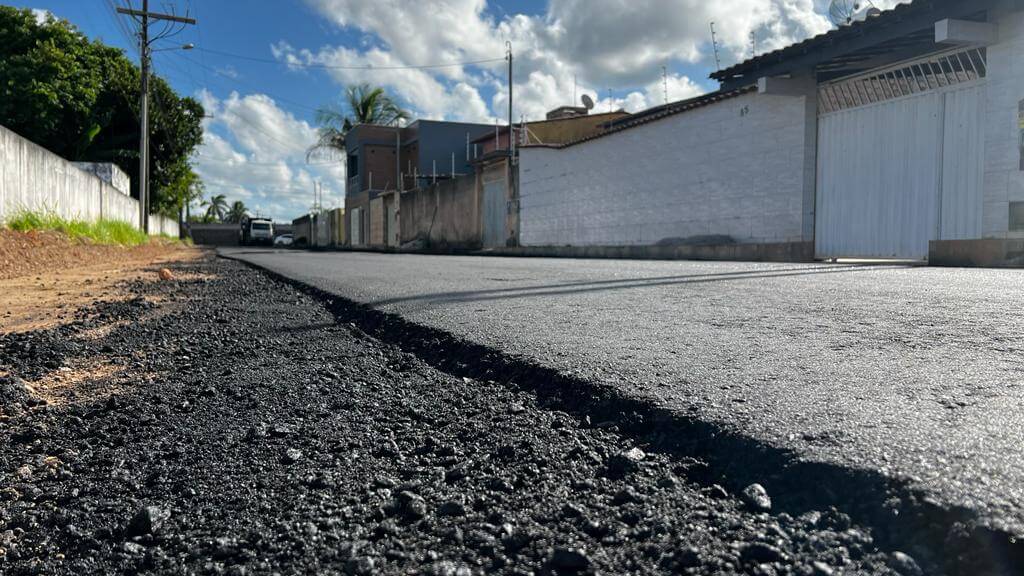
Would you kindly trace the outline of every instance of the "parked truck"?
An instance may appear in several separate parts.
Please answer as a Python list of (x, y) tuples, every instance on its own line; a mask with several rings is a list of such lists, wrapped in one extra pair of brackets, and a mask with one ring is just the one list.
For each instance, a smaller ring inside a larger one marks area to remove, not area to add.
[(240, 228), (240, 245), (254, 245), (261, 244), (271, 246), (274, 241), (274, 228), (271, 220), (262, 218), (246, 218), (241, 221)]

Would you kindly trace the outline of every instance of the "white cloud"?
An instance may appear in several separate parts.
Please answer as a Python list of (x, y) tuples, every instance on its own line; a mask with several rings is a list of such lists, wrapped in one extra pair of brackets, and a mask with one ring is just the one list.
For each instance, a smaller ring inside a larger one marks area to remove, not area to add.
[(41, 25), (45, 23), (48, 18), (54, 17), (53, 13), (48, 10), (44, 9), (33, 8), (31, 11), (35, 19), (37, 24)]
[[(506, 40), (511, 41), (515, 52), (517, 113), (535, 119), (551, 108), (571, 103), (575, 76), (579, 83), (575, 92), (631, 89), (641, 93), (644, 105), (663, 102), (648, 86), (659, 81), (662, 65), (699, 63), (708, 66), (713, 62), (708, 24), (714, 20), (725, 66), (749, 56), (751, 32), (755, 35), (759, 52), (775, 49), (830, 28), (821, 0), (550, 0), (546, 13), (538, 15), (512, 15), (499, 19), (489, 13), (486, 0), (438, 0), (412, 3), (399, 0), (307, 0), (318, 12), (338, 26), (358, 30), (378, 40), (367, 50), (325, 47), (315, 53), (287, 50), (277, 55), (282, 61), (385, 66), (459, 62), (502, 57)], [(503, 63), (416, 71), (331, 71), (338, 82), (371, 81), (391, 88), (415, 109), (430, 117), (484, 118), (491, 116), (504, 117), (507, 103)], [(689, 97), (703, 90), (692, 79), (673, 75), (669, 98)], [(489, 112), (479, 108), (482, 102), (469, 93), (485, 85), (496, 87)], [(461, 106), (452, 95), (455, 80), (461, 96), (470, 95), (470, 107)], [(625, 99), (633, 105), (642, 104), (631, 92)]]
[(253, 210), (280, 220), (289, 220), (307, 211), (312, 204), (314, 181), (322, 181), (326, 205), (343, 205), (345, 169), (343, 162), (306, 164), (306, 152), (317, 136), (315, 128), (278, 107), (272, 98), (262, 94), (241, 95), (234, 92), (221, 101), (206, 91), (201, 91), (197, 96), (211, 117), (204, 120), (204, 141), (194, 159), (195, 168), (206, 184), (208, 195), (225, 194), (230, 201), (241, 199)]

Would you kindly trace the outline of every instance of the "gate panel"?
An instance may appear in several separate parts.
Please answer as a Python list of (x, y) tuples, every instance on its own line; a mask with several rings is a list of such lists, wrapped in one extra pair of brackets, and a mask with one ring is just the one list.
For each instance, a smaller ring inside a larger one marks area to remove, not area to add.
[(942, 93), (928, 92), (921, 94), (824, 115), (819, 118), (819, 142), (816, 223), (816, 253), (819, 258), (845, 257), (927, 259), (928, 243), (936, 229), (941, 141)]
[(484, 182), (483, 191), (483, 242), (485, 248), (504, 247), (506, 243), (506, 224), (507, 204), (505, 179), (501, 179), (490, 182)]
[(977, 85), (945, 93), (943, 139), (942, 184), (939, 239), (950, 240), (980, 238), (982, 234), (983, 185), (984, 171), (985, 85)]

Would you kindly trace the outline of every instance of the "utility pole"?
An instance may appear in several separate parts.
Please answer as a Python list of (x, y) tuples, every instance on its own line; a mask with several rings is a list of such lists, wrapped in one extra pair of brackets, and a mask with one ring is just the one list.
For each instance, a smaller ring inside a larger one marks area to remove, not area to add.
[(150, 60), (151, 42), (173, 35), (171, 27), (150, 40), (149, 31), (150, 20), (157, 21), (161, 20), (186, 25), (196, 25), (196, 19), (149, 11), (149, 0), (143, 0), (142, 10), (118, 7), (116, 12), (140, 19), (140, 57), (141, 79), (140, 112), (140, 146), (139, 191), (140, 229), (148, 234), (148, 219), (150, 198), (149, 189), (149, 128), (148, 121)]
[(506, 41), (508, 64), (508, 83), (509, 87), (508, 104), (509, 147), (510, 154), (513, 151), (513, 59), (512, 46), (510, 41)]

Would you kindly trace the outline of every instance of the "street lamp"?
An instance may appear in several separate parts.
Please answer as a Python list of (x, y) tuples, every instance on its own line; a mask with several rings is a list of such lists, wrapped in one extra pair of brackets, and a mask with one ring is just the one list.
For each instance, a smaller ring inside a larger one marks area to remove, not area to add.
[(150, 49), (149, 53), (158, 52), (173, 50), (191, 50), (195, 48), (195, 45), (192, 43), (186, 43), (184, 45), (158, 49)]

